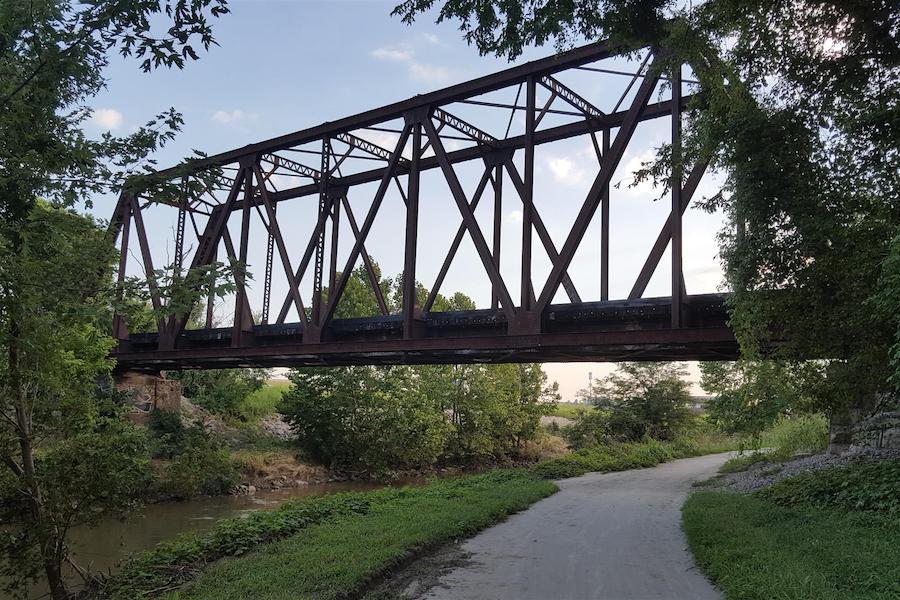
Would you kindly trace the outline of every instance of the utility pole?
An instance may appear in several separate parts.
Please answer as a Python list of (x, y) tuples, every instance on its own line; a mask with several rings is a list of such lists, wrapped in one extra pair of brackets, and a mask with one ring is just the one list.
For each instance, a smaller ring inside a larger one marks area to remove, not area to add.
[(588, 398), (586, 399), (586, 403), (591, 403), (593, 400), (593, 395), (592, 382), (593, 378), (592, 376), (592, 372), (588, 372), (588, 379), (589, 383), (588, 388)]

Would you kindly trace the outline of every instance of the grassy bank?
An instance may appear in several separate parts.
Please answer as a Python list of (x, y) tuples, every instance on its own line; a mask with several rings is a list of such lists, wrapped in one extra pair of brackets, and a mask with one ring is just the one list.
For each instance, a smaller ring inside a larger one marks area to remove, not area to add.
[(767, 600), (773, 598), (788, 600), (886, 600), (900, 597), (900, 568), (897, 561), (897, 550), (900, 546), (900, 459), (876, 462), (859, 461), (844, 467), (826, 469), (785, 479), (750, 496), (726, 491), (708, 490), (693, 494), (683, 507), (683, 522), (690, 546), (699, 565), (720, 586), (728, 600)]
[(228, 519), (217, 524), (213, 531), (183, 536), (133, 558), (98, 596), (112, 598), (159, 597), (169, 592), (173, 598), (335, 598), (365, 587), (370, 580), (403, 561), (412, 551), (472, 534), (556, 491), (554, 483), (537, 479), (522, 470), (508, 470), (432, 482), (420, 488), (396, 488), (315, 498), (286, 504), (277, 510), (252, 513), (248, 519)]
[(102, 592), (108, 598), (157, 597), (168, 594), (173, 598), (208, 599), (251, 597), (261, 599), (346, 597), (362, 590), (381, 575), (423, 549), (473, 534), (557, 490), (549, 479), (571, 476), (593, 470), (613, 471), (652, 466), (669, 459), (720, 448), (646, 442), (638, 444), (624, 444), (581, 451), (530, 467), (434, 481), (425, 486), (338, 495), (290, 503), (277, 510), (254, 513), (247, 519), (221, 521), (210, 533), (190, 534), (133, 558)]
[(289, 389), (292, 385), (290, 381), (270, 380), (261, 388), (250, 394), (240, 402), (235, 411), (244, 421), (251, 422), (256, 422), (265, 417), (274, 414), (284, 392)]
[(690, 439), (681, 439), (670, 442), (662, 442), (651, 439), (640, 443), (625, 443), (597, 446), (581, 449), (559, 458), (544, 461), (533, 467), (533, 472), (539, 477), (557, 479), (579, 476), (589, 472), (610, 472), (638, 468), (651, 467), (664, 462), (675, 459), (730, 451), (735, 449), (735, 442), (730, 438), (718, 435), (709, 435)]
[(726, 600), (884, 600), (900, 598), (900, 580), (896, 553), (900, 543), (900, 522), (897, 518), (879, 514), (842, 512), (810, 507), (784, 507), (760, 498), (722, 491), (702, 491), (692, 495), (683, 507), (684, 528), (697, 563), (724, 593)]

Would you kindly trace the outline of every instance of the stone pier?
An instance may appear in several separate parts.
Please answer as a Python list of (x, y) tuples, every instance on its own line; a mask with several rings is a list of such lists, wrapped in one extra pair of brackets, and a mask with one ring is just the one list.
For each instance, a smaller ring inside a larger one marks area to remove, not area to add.
[(179, 411), (181, 407), (181, 393), (182, 389), (180, 381), (166, 379), (164, 373), (157, 375), (132, 372), (125, 372), (116, 376), (116, 388), (126, 396), (126, 402), (129, 407), (128, 417), (137, 424), (146, 425), (153, 410)]

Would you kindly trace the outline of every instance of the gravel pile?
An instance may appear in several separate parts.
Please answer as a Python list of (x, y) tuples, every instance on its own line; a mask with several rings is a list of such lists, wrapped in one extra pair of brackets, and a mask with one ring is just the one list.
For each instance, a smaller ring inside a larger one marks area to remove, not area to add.
[(744, 492), (751, 492), (769, 486), (778, 481), (807, 472), (845, 465), (856, 460), (864, 459), (871, 460), (883, 460), (900, 458), (900, 449), (895, 448), (887, 449), (863, 449), (839, 455), (824, 454), (802, 457), (783, 463), (760, 462), (755, 464), (745, 471), (726, 474), (714, 480), (715, 487)]

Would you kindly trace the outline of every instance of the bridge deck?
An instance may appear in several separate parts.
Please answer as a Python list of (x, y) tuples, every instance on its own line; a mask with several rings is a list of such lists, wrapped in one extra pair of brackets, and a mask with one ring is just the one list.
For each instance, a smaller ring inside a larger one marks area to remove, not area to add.
[(232, 345), (232, 328), (188, 330), (181, 335), (174, 350), (158, 350), (156, 333), (134, 334), (114, 352), (120, 369), (143, 370), (253, 366), (273, 367), (369, 364), (416, 364), (502, 362), (555, 362), (643, 360), (732, 360), (739, 352), (733, 333), (727, 326), (727, 314), (723, 294), (686, 296), (684, 328), (671, 329), (671, 299), (667, 297), (643, 299), (552, 305), (544, 315), (541, 334), (510, 335), (502, 309), (428, 313), (420, 320), (416, 338), (404, 340), (402, 315), (333, 320), (319, 343), (304, 343), (300, 324), (256, 325), (250, 335), (241, 336), (241, 346)]

